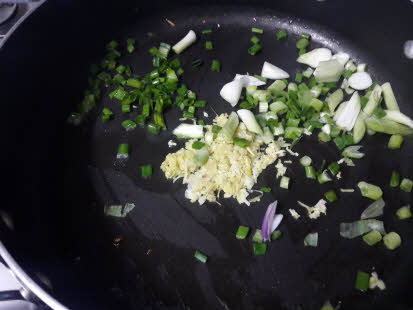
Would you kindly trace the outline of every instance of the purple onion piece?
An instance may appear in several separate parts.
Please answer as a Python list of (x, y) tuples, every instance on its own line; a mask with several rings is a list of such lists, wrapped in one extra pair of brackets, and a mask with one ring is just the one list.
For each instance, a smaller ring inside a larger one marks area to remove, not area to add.
[(271, 231), (274, 220), (275, 213), (278, 201), (275, 201), (269, 205), (263, 220), (261, 231), (262, 235), (264, 241), (269, 241), (270, 239)]
[(272, 222), (270, 234), (272, 234), (272, 232), (274, 232), (281, 222), (283, 218), (283, 215), (282, 214), (279, 214), (275, 215), (275, 216), (273, 220), (273, 224)]

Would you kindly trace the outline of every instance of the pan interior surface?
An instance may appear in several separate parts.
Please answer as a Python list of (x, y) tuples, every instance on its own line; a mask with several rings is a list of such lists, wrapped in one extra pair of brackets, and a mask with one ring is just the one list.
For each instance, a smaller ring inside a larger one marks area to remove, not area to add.
[[(179, 140), (176, 148), (168, 148), (167, 143), (173, 137), (170, 131), (178, 125), (181, 111), (175, 107), (169, 109), (165, 115), (168, 130), (155, 137), (141, 127), (127, 133), (121, 126), (121, 121), (135, 118), (141, 109), (136, 110), (129, 115), (121, 114), (121, 105), (108, 99), (109, 90), (104, 90), (102, 103), (97, 108), (95, 121), (90, 123), (86, 134), (82, 134), (89, 156), (84, 164), (97, 195), (96, 204), (90, 207), (89, 220), (94, 216), (104, 231), (100, 242), (111, 243), (114, 238), (121, 237), (122, 241), (117, 248), (111, 247), (105, 260), (116, 272), (117, 282), (122, 296), (132, 302), (136, 287), (137, 275), (168, 305), (188, 309), (319, 309), (326, 300), (342, 303), (343, 309), (377, 309), (394, 305), (396, 299), (401, 306), (408, 305), (404, 287), (412, 277), (412, 262), (411, 239), (413, 226), (398, 223), (394, 215), (396, 208), (409, 203), (411, 197), (391, 190), (388, 184), (392, 169), (405, 176), (413, 176), (412, 140), (407, 138), (401, 152), (395, 153), (386, 148), (387, 138), (382, 135), (368, 136), (363, 141), (366, 158), (358, 161), (355, 167), (342, 168), (343, 179), (321, 185), (306, 180), (304, 171), (297, 160), (302, 156), (309, 155), (319, 168), (322, 161), (332, 162), (342, 158), (334, 144), (319, 144), (315, 134), (300, 141), (294, 148), (300, 157), (289, 157), (294, 162), (288, 166), (287, 173), (293, 181), (290, 190), (280, 189), (274, 164), (263, 172), (254, 188), (272, 187), (271, 193), (265, 194), (261, 201), (248, 207), (230, 199), (219, 199), (220, 205), (209, 203), (199, 207), (184, 198), (185, 186), (179, 181), (174, 183), (167, 181), (159, 167), (167, 154), (183, 147), (185, 141)], [(252, 11), (239, 9), (210, 7), (206, 8), (191, 8), (191, 16), (178, 11), (146, 16), (127, 27), (114, 39), (124, 43), (129, 36), (137, 39), (136, 52), (121, 58), (121, 63), (131, 65), (134, 73), (141, 76), (152, 70), (150, 48), (162, 42), (175, 43), (192, 28), (198, 35), (198, 41), (180, 56), (184, 71), (182, 82), (208, 104), (205, 110), (209, 115), (207, 119), (198, 111), (198, 118), (210, 124), (215, 114), (230, 113), (232, 108), (219, 97), (220, 88), (237, 74), (259, 74), (264, 60), (285, 69), (292, 77), (306, 68), (295, 62), (298, 54), (295, 44), (302, 32), (312, 36), (310, 48), (326, 46), (335, 52), (344, 51), (357, 61), (367, 63), (369, 72), (380, 84), (391, 79), (374, 59), (374, 54), (357, 49), (349, 40), (318, 25), (265, 9)], [(361, 180), (381, 185), (387, 205), (383, 219), (388, 230), (397, 230), (403, 238), (403, 246), (397, 251), (391, 252), (382, 247), (369, 247), (359, 239), (349, 240), (339, 237), (339, 223), (356, 221), (370, 201), (360, 198), (356, 184)], [(285, 217), (280, 229), (283, 233), (282, 238), (271, 243), (265, 256), (253, 256), (251, 240), (236, 240), (235, 233), (239, 225), (259, 228), (267, 206), (274, 200), (279, 200), (279, 210)], [(354, 188), (353, 194), (340, 194), (340, 200), (328, 206), (327, 215), (313, 221), (303, 216), (297, 221), (288, 215), (288, 209), (295, 208), (300, 212), (297, 199), (313, 206), (329, 189)], [(357, 270), (376, 271), (389, 287), (385, 292), (373, 291), (363, 294), (353, 289)], [(124, 221), (103, 217), (103, 204), (133, 203), (137, 206)], [(250, 46), (251, 27), (263, 28), (264, 32), (260, 37), (263, 47), (262, 52), (252, 57), (246, 52)], [(114, 165), (118, 143), (129, 143), (131, 148), (129, 159), (124, 166)], [(315, 248), (303, 247), (303, 239), (310, 232), (319, 232), (319, 246)], [(103, 125), (99, 116), (103, 107), (110, 107), (116, 115), (109, 123)], [(147, 164), (153, 165), (153, 175), (148, 179), (141, 178), (140, 167)], [(192, 257), (196, 249), (208, 255), (208, 263), (203, 265)], [(212, 72), (210, 66), (212, 59), (218, 59), (223, 67), (220, 73)], [(286, 28), (289, 38), (280, 41), (276, 40), (276, 31)], [(399, 89), (404, 103), (407, 85), (400, 83), (394, 85)], [(204, 64), (198, 68), (191, 68), (191, 61), (202, 58)], [(401, 104), (404, 113), (412, 115), (413, 107)], [(214, 48), (211, 52), (204, 48), (207, 40), (213, 41)], [(203, 29), (213, 29), (212, 35), (201, 35)], [(175, 22), (175, 28), (165, 22), (165, 16)], [(92, 263), (85, 255), (85, 264)]]

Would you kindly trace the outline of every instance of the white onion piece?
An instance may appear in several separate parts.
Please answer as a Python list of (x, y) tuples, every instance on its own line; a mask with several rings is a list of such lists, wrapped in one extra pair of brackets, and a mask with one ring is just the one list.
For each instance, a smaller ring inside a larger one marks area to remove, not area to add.
[(340, 79), (341, 75), (344, 70), (344, 66), (337, 60), (331, 59), (332, 60), (324, 61), (320, 61), (316, 69), (313, 74), (317, 81), (320, 82), (336, 82)]
[(190, 30), (187, 35), (172, 47), (176, 54), (179, 54), (196, 41), (196, 35), (194, 31), (192, 30)]
[(244, 75), (236, 74), (234, 80), (242, 80), (243, 82), (243, 87), (254, 86), (261, 86), (266, 84), (265, 82), (253, 76), (248, 75)]
[(220, 92), (220, 96), (229, 103), (230, 103), (233, 108), (237, 103), (238, 103), (244, 83), (244, 79), (238, 79), (240, 80), (235, 80), (228, 83), (224, 85)]
[(321, 61), (327, 61), (331, 59), (332, 55), (331, 50), (330, 50), (326, 48), (318, 48), (299, 56), (296, 61), (300, 63), (306, 64), (314, 68), (318, 66)]
[(350, 58), (350, 57), (347, 53), (341, 52), (338, 53), (334, 55), (333, 55), (331, 59), (337, 60), (338, 62), (344, 66), (348, 61)]
[(270, 63), (265, 61), (262, 68), (261, 76), (265, 78), (277, 80), (277, 79), (281, 79), (288, 78), (290, 77), (288, 73), (281, 69), (275, 66)]
[(249, 110), (245, 109), (241, 109), (237, 111), (237, 113), (242, 122), (245, 124), (248, 130), (257, 134), (262, 135), (263, 135), (263, 132), (260, 126), (256, 120), (254, 114)]
[(342, 111), (341, 111), (334, 116), (334, 120), (335, 120), (337, 125), (340, 127), (349, 131), (353, 128), (359, 113), (361, 109), (360, 100), (360, 98), (357, 91), (352, 96), (351, 98), (346, 104)]
[(364, 90), (371, 86), (373, 82), (369, 74), (365, 72), (357, 72), (353, 74), (352, 74), (348, 80), (349, 86), (354, 89), (359, 90)]
[(413, 59), (413, 40), (409, 40), (404, 43), (404, 52), (405, 56), (409, 59)]
[(386, 119), (394, 121), (398, 123), (403, 124), (411, 128), (413, 128), (413, 120), (404, 114), (398, 111), (394, 110), (385, 110), (386, 114), (384, 117)]

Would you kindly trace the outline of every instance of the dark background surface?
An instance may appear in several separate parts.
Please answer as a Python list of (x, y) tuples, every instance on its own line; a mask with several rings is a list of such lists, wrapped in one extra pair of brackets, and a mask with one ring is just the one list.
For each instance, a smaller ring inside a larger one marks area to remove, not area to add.
[[(274, 179), (274, 168), (267, 169), (256, 185), (270, 185), (274, 190), (255, 206), (248, 208), (225, 200), (222, 207), (211, 205), (196, 207), (183, 199), (183, 185), (167, 183), (157, 168), (150, 182), (139, 179), (139, 166), (150, 162), (156, 168), (169, 150), (165, 146), (170, 137), (169, 132), (153, 138), (140, 129), (127, 135), (119, 129), (124, 116), (118, 116), (104, 129), (98, 120), (87, 127), (73, 129), (65, 124), (66, 116), (80, 100), (87, 83), (87, 67), (102, 56), (104, 44), (113, 38), (123, 40), (130, 36), (137, 38), (137, 53), (121, 60), (133, 65), (136, 73), (143, 74), (150, 69), (150, 57), (145, 51), (162, 41), (175, 42), (189, 29), (199, 30), (213, 28), (214, 55), (223, 63), (223, 72), (217, 75), (210, 73), (208, 64), (195, 73), (187, 65), (183, 79), (187, 85), (210, 103), (218, 113), (230, 110), (217, 95), (220, 87), (236, 73), (258, 73), (264, 60), (280, 65), (292, 75), (296, 71), (294, 42), (298, 33), (309, 32), (313, 35), (313, 47), (319, 44), (349, 52), (353, 58), (368, 63), (368, 69), (379, 82), (391, 81), (403, 112), (413, 116), (411, 78), (413, 66), (402, 54), (402, 44), (411, 37), (413, 5), (408, 1), (343, 2), (291, 1), (255, 1), (253, 8), (248, 1), (224, 2), (198, 7), (196, 2), (168, 3), (157, 1), (147, 3), (87, 2), (66, 1), (58, 3), (48, 2), (20, 27), (0, 53), (2, 72), (0, 83), (4, 111), (1, 126), (3, 149), (0, 155), (3, 163), (3, 209), (12, 215), (16, 230), (12, 232), (0, 224), (0, 235), (17, 259), (31, 274), (42, 273), (50, 279), (53, 286), (52, 294), (73, 309), (151, 308), (224, 309), (217, 296), (232, 309), (318, 309), (325, 300), (342, 301), (344, 309), (394, 308), (409, 309), (408, 280), (412, 278), (411, 221), (400, 223), (394, 218), (394, 210), (411, 201), (411, 195), (389, 190), (387, 185), (392, 168), (404, 175), (412, 177), (412, 140), (407, 138), (401, 152), (391, 152), (385, 148), (386, 138), (378, 135), (364, 140), (369, 156), (354, 168), (343, 169), (344, 179), (333, 187), (354, 188), (356, 181), (362, 178), (382, 186), (387, 204), (384, 218), (386, 229), (399, 231), (403, 239), (403, 246), (395, 252), (386, 251), (382, 246), (369, 248), (360, 239), (345, 240), (338, 237), (338, 223), (356, 220), (368, 202), (355, 194), (341, 195), (340, 201), (329, 209), (327, 215), (312, 223), (303, 217), (297, 223), (286, 213), (289, 207), (296, 208), (296, 196), (313, 205), (333, 184), (320, 186), (302, 181), (304, 174), (295, 164), (287, 171), (294, 181), (290, 192), (280, 191)], [(238, 242), (233, 236), (239, 224), (259, 227), (268, 202), (279, 198), (281, 212), (287, 215), (281, 228), (285, 236), (278, 242), (271, 244), (266, 257), (253, 257), (250, 241)], [(389, 287), (386, 292), (357, 293), (352, 287), (357, 269), (371, 271), (374, 266)], [(126, 221), (114, 221), (102, 218), (102, 203), (111, 202), (135, 202), (137, 207)], [(339, 158), (335, 148), (303, 141), (296, 148), (297, 153), (310, 155), (319, 164), (323, 158), (331, 161)], [(139, 152), (133, 152), (126, 168), (113, 169), (113, 156), (120, 139), (128, 140)], [(256, 57), (246, 57), (251, 25), (264, 28), (264, 52)], [(203, 38), (180, 58), (184, 64), (199, 56), (208, 59)], [(320, 237), (318, 249), (303, 248), (302, 239), (309, 231), (319, 231)], [(281, 26), (290, 30), (290, 40), (285, 43), (276, 42), (274, 33)], [(210, 259), (207, 265), (201, 265), (192, 258), (195, 248), (205, 252)], [(176, 111), (169, 111), (167, 119), (169, 129), (174, 127)], [(113, 247), (112, 240), (119, 236), (125, 237), (119, 248)], [(172, 29), (163, 18), (173, 19), (177, 26)], [(150, 38), (145, 34), (149, 31), (158, 35)]]

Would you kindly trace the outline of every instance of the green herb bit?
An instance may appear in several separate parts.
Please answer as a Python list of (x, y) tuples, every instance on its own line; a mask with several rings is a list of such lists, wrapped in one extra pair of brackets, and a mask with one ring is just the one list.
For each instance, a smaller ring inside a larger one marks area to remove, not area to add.
[(400, 220), (412, 218), (412, 213), (410, 207), (411, 206), (404, 206), (400, 208), (396, 211), (397, 218), (398, 217)]
[(369, 245), (370, 246), (372, 246), (376, 244), (382, 240), (382, 236), (381, 233), (375, 230), (372, 231), (363, 236), (363, 241)]
[(264, 30), (263, 32), (263, 29), (253, 27), (252, 29), (251, 29), (253, 33), (262, 34), (263, 34)]
[(267, 245), (264, 243), (254, 243), (253, 245), (254, 255), (265, 255), (267, 249)]
[(234, 144), (242, 148), (244, 148), (248, 146), (249, 145), (249, 141), (245, 139), (241, 138), (234, 138), (233, 140)]
[(150, 177), (152, 174), (152, 166), (150, 165), (143, 165), (145, 166), (141, 166), (141, 173), (142, 177), (147, 178), (145, 177)]
[(202, 34), (211, 34), (212, 32), (212, 30), (210, 29), (206, 29), (208, 30), (204, 30), (203, 29)]
[(287, 31), (284, 29), (282, 29), (276, 34), (277, 40), (281, 40), (282, 39), (287, 38)]
[(355, 288), (361, 291), (367, 291), (369, 287), (370, 277), (371, 276), (367, 273), (360, 271), (358, 271), (355, 286)]
[(205, 146), (205, 143), (199, 141), (195, 141), (194, 143), (193, 141), (192, 147), (193, 149), (198, 150), (199, 150)]
[(205, 46), (207, 50), (212, 50), (213, 49), (213, 45), (211, 41), (206, 41), (206, 42)]
[(194, 256), (197, 260), (205, 264), (206, 263), (208, 258), (207, 257), (207, 256), (197, 250), (196, 249)]
[(276, 240), (281, 237), (282, 233), (280, 230), (275, 230), (271, 235), (271, 239), (272, 241)]
[(398, 187), (400, 182), (400, 174), (398, 172), (394, 171), (393, 171), (391, 176), (390, 185), (392, 187)]
[(335, 192), (333, 191), (335, 190), (331, 190), (329, 191), (324, 194), (327, 200), (331, 202), (333, 202), (337, 200), (338, 200), (338, 198)]
[(216, 72), (220, 72), (221, 68), (220, 62), (217, 60), (213, 60), (211, 66), (211, 71)]
[(411, 192), (413, 187), (413, 181), (409, 179), (405, 178), (404, 178), (401, 183), (400, 185), (400, 189), (406, 192)]
[(239, 226), (236, 234), (236, 238), (242, 240), (246, 238), (249, 232), (250, 228), (245, 226)]
[(261, 243), (263, 242), (263, 238), (261, 232), (261, 230), (257, 229), (256, 230), (252, 238), (252, 241), (255, 243)]
[(399, 235), (395, 232), (390, 232), (383, 237), (383, 242), (387, 249), (392, 250), (396, 249), (397, 248), (401, 245), (401, 239)]
[(271, 188), (267, 187), (263, 187), (259, 190), (265, 193), (267, 193), (271, 192)]

